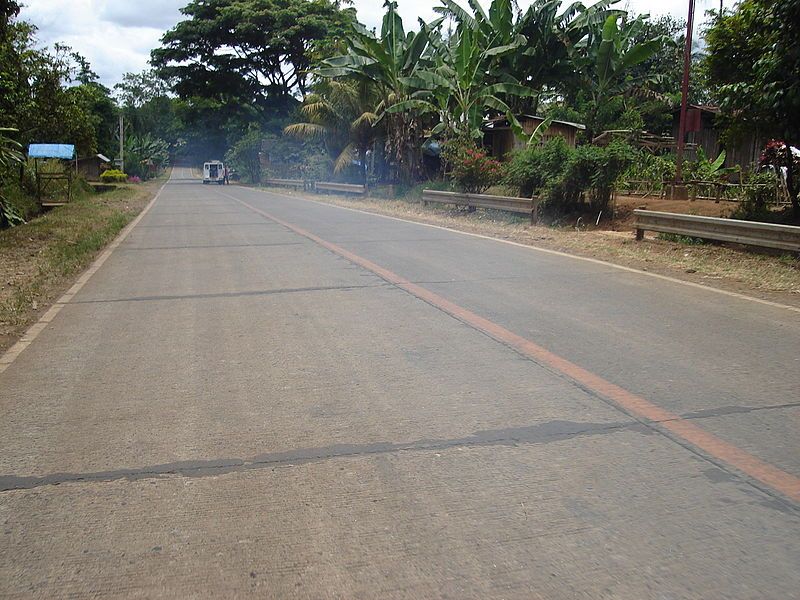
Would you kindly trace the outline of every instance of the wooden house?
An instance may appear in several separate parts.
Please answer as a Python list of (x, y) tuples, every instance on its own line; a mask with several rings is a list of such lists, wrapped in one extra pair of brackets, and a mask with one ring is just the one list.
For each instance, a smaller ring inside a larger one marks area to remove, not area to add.
[[(500, 160), (504, 160), (510, 152), (525, 147), (527, 140), (516, 137), (504, 115), (486, 121), (482, 129), (484, 134), (483, 143), (492, 156)], [(558, 120), (553, 120), (542, 138), (542, 143), (556, 136), (562, 136), (571, 147), (575, 147), (577, 143), (577, 133), (587, 128), (582, 124)], [(531, 135), (544, 120), (544, 117), (524, 114), (516, 116), (527, 136)]]

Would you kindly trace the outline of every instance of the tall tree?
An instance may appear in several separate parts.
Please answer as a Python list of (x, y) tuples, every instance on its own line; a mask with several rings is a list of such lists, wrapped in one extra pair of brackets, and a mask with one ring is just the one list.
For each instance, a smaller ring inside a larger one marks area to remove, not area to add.
[[(707, 31), (706, 38), (708, 46), (707, 64), (709, 76), (715, 93), (720, 99), (729, 127), (729, 134), (735, 136), (737, 131), (757, 129), (760, 133), (784, 139), (787, 165), (795, 164), (789, 146), (800, 146), (800, 35), (800, 0), (742, 0), (732, 13), (720, 16)], [(800, 213), (800, 183), (794, 178), (794, 169), (790, 168), (787, 183), (795, 211)]]
[(163, 47), (153, 51), (152, 61), (163, 77), (174, 78), (176, 90), (181, 97), (196, 96), (219, 99), (234, 98), (252, 100), (263, 109), (272, 99), (297, 93), (303, 96), (307, 90), (307, 78), (315, 45), (331, 37), (340, 36), (354, 19), (353, 9), (343, 9), (329, 0), (193, 0), (181, 11), (187, 17), (162, 37)]

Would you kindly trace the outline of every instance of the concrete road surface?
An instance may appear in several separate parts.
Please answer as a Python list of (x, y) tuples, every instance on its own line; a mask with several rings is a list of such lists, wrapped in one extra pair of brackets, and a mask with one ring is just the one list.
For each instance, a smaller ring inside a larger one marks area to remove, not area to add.
[(0, 375), (0, 596), (7, 598), (141, 597), (647, 599), (800, 599), (800, 313), (592, 262), (237, 186), (205, 186), (178, 168), (157, 201), (82, 288)]

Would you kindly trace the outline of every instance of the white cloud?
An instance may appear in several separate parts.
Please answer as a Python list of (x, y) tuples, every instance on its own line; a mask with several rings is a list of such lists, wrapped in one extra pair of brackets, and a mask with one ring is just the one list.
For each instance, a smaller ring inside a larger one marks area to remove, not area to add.
[(163, 31), (173, 26), (181, 17), (179, 10), (186, 4), (186, 0), (143, 0), (123, 2), (111, 0), (97, 1), (99, 18), (123, 27), (144, 27)]
[[(43, 45), (51, 46), (57, 42), (68, 45), (88, 59), (104, 84), (110, 86), (120, 81), (125, 72), (137, 72), (147, 68), (150, 50), (158, 46), (162, 34), (181, 19), (179, 10), (187, 0), (27, 0), (20, 18), (32, 21), (39, 29), (38, 38)], [(653, 15), (669, 14), (685, 20), (689, 0), (626, 0), (618, 5), (638, 13), (649, 13)], [(398, 0), (398, 9), (407, 30), (417, 29), (417, 17), (428, 21), (436, 17), (432, 8), (438, 4), (435, 0)], [(369, 27), (379, 28), (384, 11), (381, 0), (354, 0), (359, 19)], [(718, 9), (720, 0), (697, 0), (697, 21), (702, 21), (704, 12), (709, 9)], [(525, 8), (530, 2), (520, 0), (520, 7)], [(734, 0), (724, 0), (726, 7), (730, 7)], [(482, 4), (488, 5), (488, 1), (482, 0)]]

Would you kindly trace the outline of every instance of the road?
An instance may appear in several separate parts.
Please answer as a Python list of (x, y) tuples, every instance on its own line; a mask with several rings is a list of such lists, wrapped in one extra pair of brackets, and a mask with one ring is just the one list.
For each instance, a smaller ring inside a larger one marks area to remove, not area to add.
[(239, 186), (204, 186), (179, 168), (150, 209), (76, 293), (62, 300), (55, 315), (0, 374), (0, 523), (0, 597), (137, 597), (653, 599), (713, 598), (783, 600), (800, 596), (800, 313), (607, 265)]

